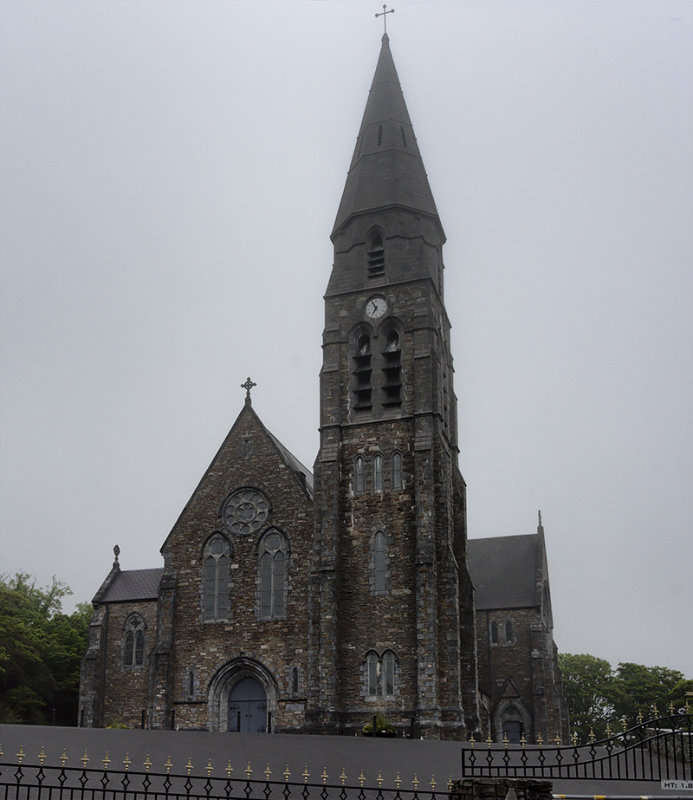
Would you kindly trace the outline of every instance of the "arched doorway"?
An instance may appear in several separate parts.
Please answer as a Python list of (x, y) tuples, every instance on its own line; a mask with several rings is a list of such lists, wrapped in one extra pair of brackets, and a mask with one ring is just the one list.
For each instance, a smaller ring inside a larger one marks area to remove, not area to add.
[(228, 707), (228, 730), (232, 732), (253, 733), (265, 733), (267, 726), (267, 700), (265, 690), (258, 681), (251, 677), (245, 677), (234, 684), (229, 694)]

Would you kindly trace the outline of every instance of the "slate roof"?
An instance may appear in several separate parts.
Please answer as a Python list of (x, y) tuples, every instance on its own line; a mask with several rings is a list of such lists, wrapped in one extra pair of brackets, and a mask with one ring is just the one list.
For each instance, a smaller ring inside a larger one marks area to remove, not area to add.
[(113, 581), (101, 598), (99, 602), (118, 602), (157, 599), (159, 585), (164, 568), (154, 568), (152, 569), (130, 570), (118, 572)]
[(476, 590), (476, 604), (477, 610), (530, 607), (539, 605), (540, 601), (536, 589), (537, 570), (542, 564), (541, 534), (522, 535), (468, 540), (468, 561), (471, 578)]
[(401, 88), (389, 45), (389, 39), (386, 33), (382, 38), (382, 46), (359, 132), (350, 168), (332, 233), (333, 238), (352, 216), (373, 210), (397, 206), (438, 218), (438, 214)]
[(265, 427), (268, 434), (277, 447), (285, 461), (297, 474), (304, 474), (306, 485), (312, 498), (314, 484), (312, 472), (297, 458)]

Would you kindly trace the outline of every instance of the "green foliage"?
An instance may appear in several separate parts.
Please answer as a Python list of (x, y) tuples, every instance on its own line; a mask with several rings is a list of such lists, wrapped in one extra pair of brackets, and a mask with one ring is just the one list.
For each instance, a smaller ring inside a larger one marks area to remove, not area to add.
[(396, 734), (395, 728), (391, 724), (387, 722), (383, 716), (377, 714), (375, 724), (375, 735), (373, 732), (373, 723), (368, 723), (362, 727), (362, 732), (364, 736), (390, 737), (394, 737)]
[(563, 689), (569, 711), (571, 731), (575, 731), (580, 741), (587, 741), (592, 731), (598, 740), (606, 736), (607, 722), (612, 732), (621, 731), (624, 721), (628, 729), (638, 724), (639, 714), (646, 720), (655, 716), (655, 708), (659, 716), (668, 715), (670, 706), (679, 709), (685, 705), (685, 693), (693, 688), (693, 681), (685, 679), (679, 671), (657, 666), (651, 667), (626, 662), (620, 663), (614, 672), (607, 661), (585, 654), (579, 655), (559, 654), (559, 663), (563, 677)]
[(613, 715), (613, 708), (610, 701), (612, 674), (611, 665), (606, 661), (587, 654), (576, 655), (561, 653), (558, 658), (563, 680), (563, 691), (569, 713), (571, 730), (576, 732), (580, 741), (587, 741), (591, 731), (599, 739), (604, 738), (607, 722)]
[(62, 614), (62, 599), (72, 593), (68, 586), (54, 578), (51, 586), (39, 589), (28, 574), (18, 573), (12, 578), (0, 577), (0, 722), (17, 723), (75, 725), (77, 717), (80, 660), (86, 648), (91, 609), (88, 604), (80, 604), (71, 615)]

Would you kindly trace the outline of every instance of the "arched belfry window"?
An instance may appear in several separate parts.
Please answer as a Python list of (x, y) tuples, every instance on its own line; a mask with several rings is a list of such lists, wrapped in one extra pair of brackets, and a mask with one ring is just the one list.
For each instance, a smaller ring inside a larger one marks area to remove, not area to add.
[(368, 332), (360, 331), (356, 336), (354, 343), (353, 368), (353, 408), (357, 411), (366, 411), (372, 408), (372, 361), (371, 338)]
[(124, 667), (129, 668), (138, 667), (144, 665), (144, 622), (142, 618), (139, 614), (131, 614), (126, 620), (123, 645), (123, 663)]
[(263, 620), (282, 619), (286, 616), (288, 542), (284, 534), (276, 529), (270, 529), (262, 538), (259, 545), (259, 617)]
[(383, 364), (382, 368), (384, 375), (383, 386), (384, 394), (383, 407), (395, 407), (401, 405), (401, 351), (400, 336), (398, 330), (393, 327), (387, 333), (385, 339), (385, 348), (382, 354), (383, 358)]
[(385, 252), (383, 236), (380, 230), (375, 229), (369, 236), (367, 246), (368, 274), (368, 278), (382, 276), (385, 272)]
[(214, 534), (205, 545), (203, 556), (203, 616), (205, 620), (223, 620), (228, 619), (230, 610), (230, 548), (228, 540), (220, 534)]
[(388, 540), (386, 534), (382, 531), (377, 531), (373, 537), (372, 548), (372, 590), (375, 595), (382, 595), (388, 593)]

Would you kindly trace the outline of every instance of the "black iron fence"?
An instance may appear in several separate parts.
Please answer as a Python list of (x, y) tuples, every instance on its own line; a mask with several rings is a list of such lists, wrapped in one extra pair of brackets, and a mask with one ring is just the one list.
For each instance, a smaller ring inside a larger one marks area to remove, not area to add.
[(693, 716), (689, 713), (669, 715), (645, 722), (602, 740), (580, 745), (575, 741), (569, 745), (545, 746), (541, 743), (534, 745), (517, 745), (470, 742), (462, 751), (462, 777), (562, 778), (593, 780), (649, 781), (680, 780), (685, 781), (693, 779)]
[(173, 771), (170, 759), (164, 765), (164, 771), (155, 771), (148, 756), (142, 769), (133, 769), (128, 757), (116, 767), (106, 753), (100, 769), (88, 768), (89, 759), (85, 751), (81, 767), (67, 767), (65, 755), (60, 766), (46, 764), (43, 750), (38, 757), (38, 765), (25, 763), (25, 754), (20, 750), (15, 764), (0, 762), (0, 799), (7, 800), (178, 800), (184, 798), (214, 800), (447, 800), (452, 783), (438, 784), (433, 776), (427, 784), (414, 776), (410, 788), (397, 776), (388, 787), (379, 772), (374, 785), (368, 785), (362, 771), (355, 783), (348, 783), (344, 770), (337, 778), (338, 783), (331, 782), (325, 768), (315, 781), (306, 768), (298, 781), (292, 781), (288, 766), (281, 775), (281, 780), (273, 780), (269, 766), (263, 771), (264, 779), (254, 779), (250, 764), (237, 777), (230, 763), (217, 774), (211, 763), (197, 768), (188, 760), (183, 773)]

